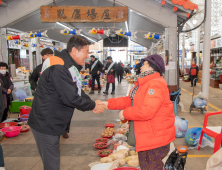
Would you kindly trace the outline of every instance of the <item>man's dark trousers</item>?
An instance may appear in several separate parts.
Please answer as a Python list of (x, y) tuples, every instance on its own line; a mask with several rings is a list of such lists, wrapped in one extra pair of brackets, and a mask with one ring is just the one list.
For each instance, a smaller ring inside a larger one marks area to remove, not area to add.
[(115, 83), (107, 83), (106, 88), (107, 93), (109, 89), (109, 84), (112, 84), (112, 92), (116, 91), (115, 90)]
[(194, 86), (196, 86), (196, 80), (193, 79), (197, 78), (197, 76), (191, 76), (191, 86), (193, 86), (193, 82), (194, 80)]
[(44, 169), (45, 170), (60, 170), (60, 145), (59, 147), (60, 136), (54, 136), (41, 133), (33, 129), (32, 130), (39, 152), (43, 163)]
[(100, 83), (100, 75), (95, 75), (97, 76), (92, 76), (92, 85), (91, 90), (94, 91), (95, 84), (95, 80), (96, 80), (98, 85), (98, 89), (101, 90)]

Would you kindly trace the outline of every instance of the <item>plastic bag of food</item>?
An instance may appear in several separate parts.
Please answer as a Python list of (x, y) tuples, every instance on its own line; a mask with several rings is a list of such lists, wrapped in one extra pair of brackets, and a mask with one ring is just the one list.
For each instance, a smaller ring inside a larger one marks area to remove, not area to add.
[(16, 91), (14, 92), (19, 101), (24, 101), (27, 97), (27, 96), (26, 92), (20, 89), (16, 89)]
[(204, 108), (207, 102), (205, 102), (207, 101), (199, 98), (195, 98), (194, 101), (194, 105), (198, 108)]
[(125, 135), (121, 134), (116, 134), (114, 137), (115, 139), (125, 141), (127, 140), (127, 137)]
[(127, 130), (126, 128), (121, 128), (117, 129), (116, 135), (117, 134), (125, 134)]
[(122, 128), (129, 129), (129, 125), (127, 121), (126, 123), (122, 124), (121, 127)]
[(119, 143), (119, 140), (118, 140), (114, 138), (114, 139), (108, 141), (107, 144), (110, 146), (114, 146), (114, 144)]
[(187, 133), (188, 124), (188, 120), (185, 120), (181, 118), (178, 116), (176, 116), (175, 119), (176, 136), (177, 138), (181, 138), (185, 137), (186, 131)]

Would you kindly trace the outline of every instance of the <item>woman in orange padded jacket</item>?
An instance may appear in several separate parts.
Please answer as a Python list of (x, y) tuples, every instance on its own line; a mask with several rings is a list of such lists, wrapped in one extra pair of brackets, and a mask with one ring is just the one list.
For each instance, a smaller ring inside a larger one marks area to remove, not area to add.
[(164, 62), (161, 56), (155, 54), (142, 59), (141, 73), (136, 77), (135, 82), (135, 86), (130, 92), (129, 96), (117, 98), (112, 98), (107, 100), (107, 108), (111, 110), (122, 110), (119, 115), (121, 120), (126, 119), (130, 121), (130, 131), (128, 136), (128, 140), (131, 140), (130, 144), (135, 146), (138, 153), (141, 170), (162, 170), (164, 165), (162, 160), (168, 153), (170, 149), (170, 144), (175, 138), (175, 127), (174, 125), (175, 119), (173, 111), (173, 104), (169, 96), (169, 92), (167, 84), (162, 75), (165, 71), (165, 67)]

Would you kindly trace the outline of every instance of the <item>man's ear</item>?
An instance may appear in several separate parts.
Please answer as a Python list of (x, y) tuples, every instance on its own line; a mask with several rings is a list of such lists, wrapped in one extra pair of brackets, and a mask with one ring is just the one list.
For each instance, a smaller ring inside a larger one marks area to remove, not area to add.
[(73, 47), (71, 52), (72, 54), (72, 55), (76, 56), (78, 54), (76, 54), (78, 50), (74, 47)]

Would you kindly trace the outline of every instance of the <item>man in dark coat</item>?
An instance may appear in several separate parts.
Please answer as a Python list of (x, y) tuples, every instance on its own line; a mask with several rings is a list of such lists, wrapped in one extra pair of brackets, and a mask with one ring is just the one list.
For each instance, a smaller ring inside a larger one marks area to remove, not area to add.
[(89, 67), (91, 76), (92, 76), (92, 81), (91, 92), (88, 94), (94, 94), (95, 80), (97, 81), (98, 87), (98, 92), (99, 94), (101, 90), (100, 81), (100, 74), (102, 70), (103, 66), (103, 64), (97, 59), (96, 59), (94, 55), (91, 55), (90, 58), (91, 58), (91, 62)]
[(107, 58), (108, 62), (103, 70), (105, 70), (105, 71), (107, 75), (107, 80), (106, 91), (104, 92), (103, 93), (107, 95), (108, 95), (108, 92), (110, 83), (112, 83), (112, 90), (111, 94), (115, 94), (115, 79), (116, 67), (116, 63), (113, 61), (111, 56), (108, 56)]
[(102, 113), (106, 106), (99, 104), (102, 101), (93, 101), (81, 90), (81, 77), (79, 73), (85, 63), (85, 61), (88, 57), (89, 46), (90, 42), (85, 38), (81, 36), (73, 35), (67, 44), (67, 50), (63, 50), (59, 55), (59, 57), (50, 57), (44, 62), (42, 72), (38, 84), (36, 92), (28, 122), (32, 130), (44, 166), (44, 170), (60, 170), (60, 148), (59, 150), (60, 135), (64, 134), (71, 121), (75, 108), (81, 111), (89, 111), (91, 110), (95, 113)]
[(0, 62), (0, 81), (2, 93), (4, 104), (4, 108), (5, 108), (2, 116), (1, 121), (2, 122), (6, 120), (8, 116), (9, 107), (12, 103), (13, 98), (12, 95), (12, 91), (14, 87), (14, 86), (10, 78), (10, 74), (6, 71), (8, 69), (8, 65), (6, 63), (2, 62)]
[(138, 75), (142, 72), (140, 70), (142, 66), (141, 62), (139, 61), (138, 65), (137, 63), (135, 68), (136, 74), (137, 75)]
[(122, 80), (123, 72), (124, 74), (124, 69), (121, 64), (121, 63), (120, 61), (117, 65), (117, 75), (118, 83), (120, 84)]
[[(30, 85), (31, 85), (31, 89), (35, 91), (37, 87), (37, 83), (39, 79), (41, 72), (42, 68), (42, 64), (41, 64), (37, 66), (33, 71), (29, 79)], [(46, 48), (41, 51), (41, 55), (43, 60), (44, 61), (48, 58), (52, 56), (53, 56), (53, 52), (50, 48)]]

